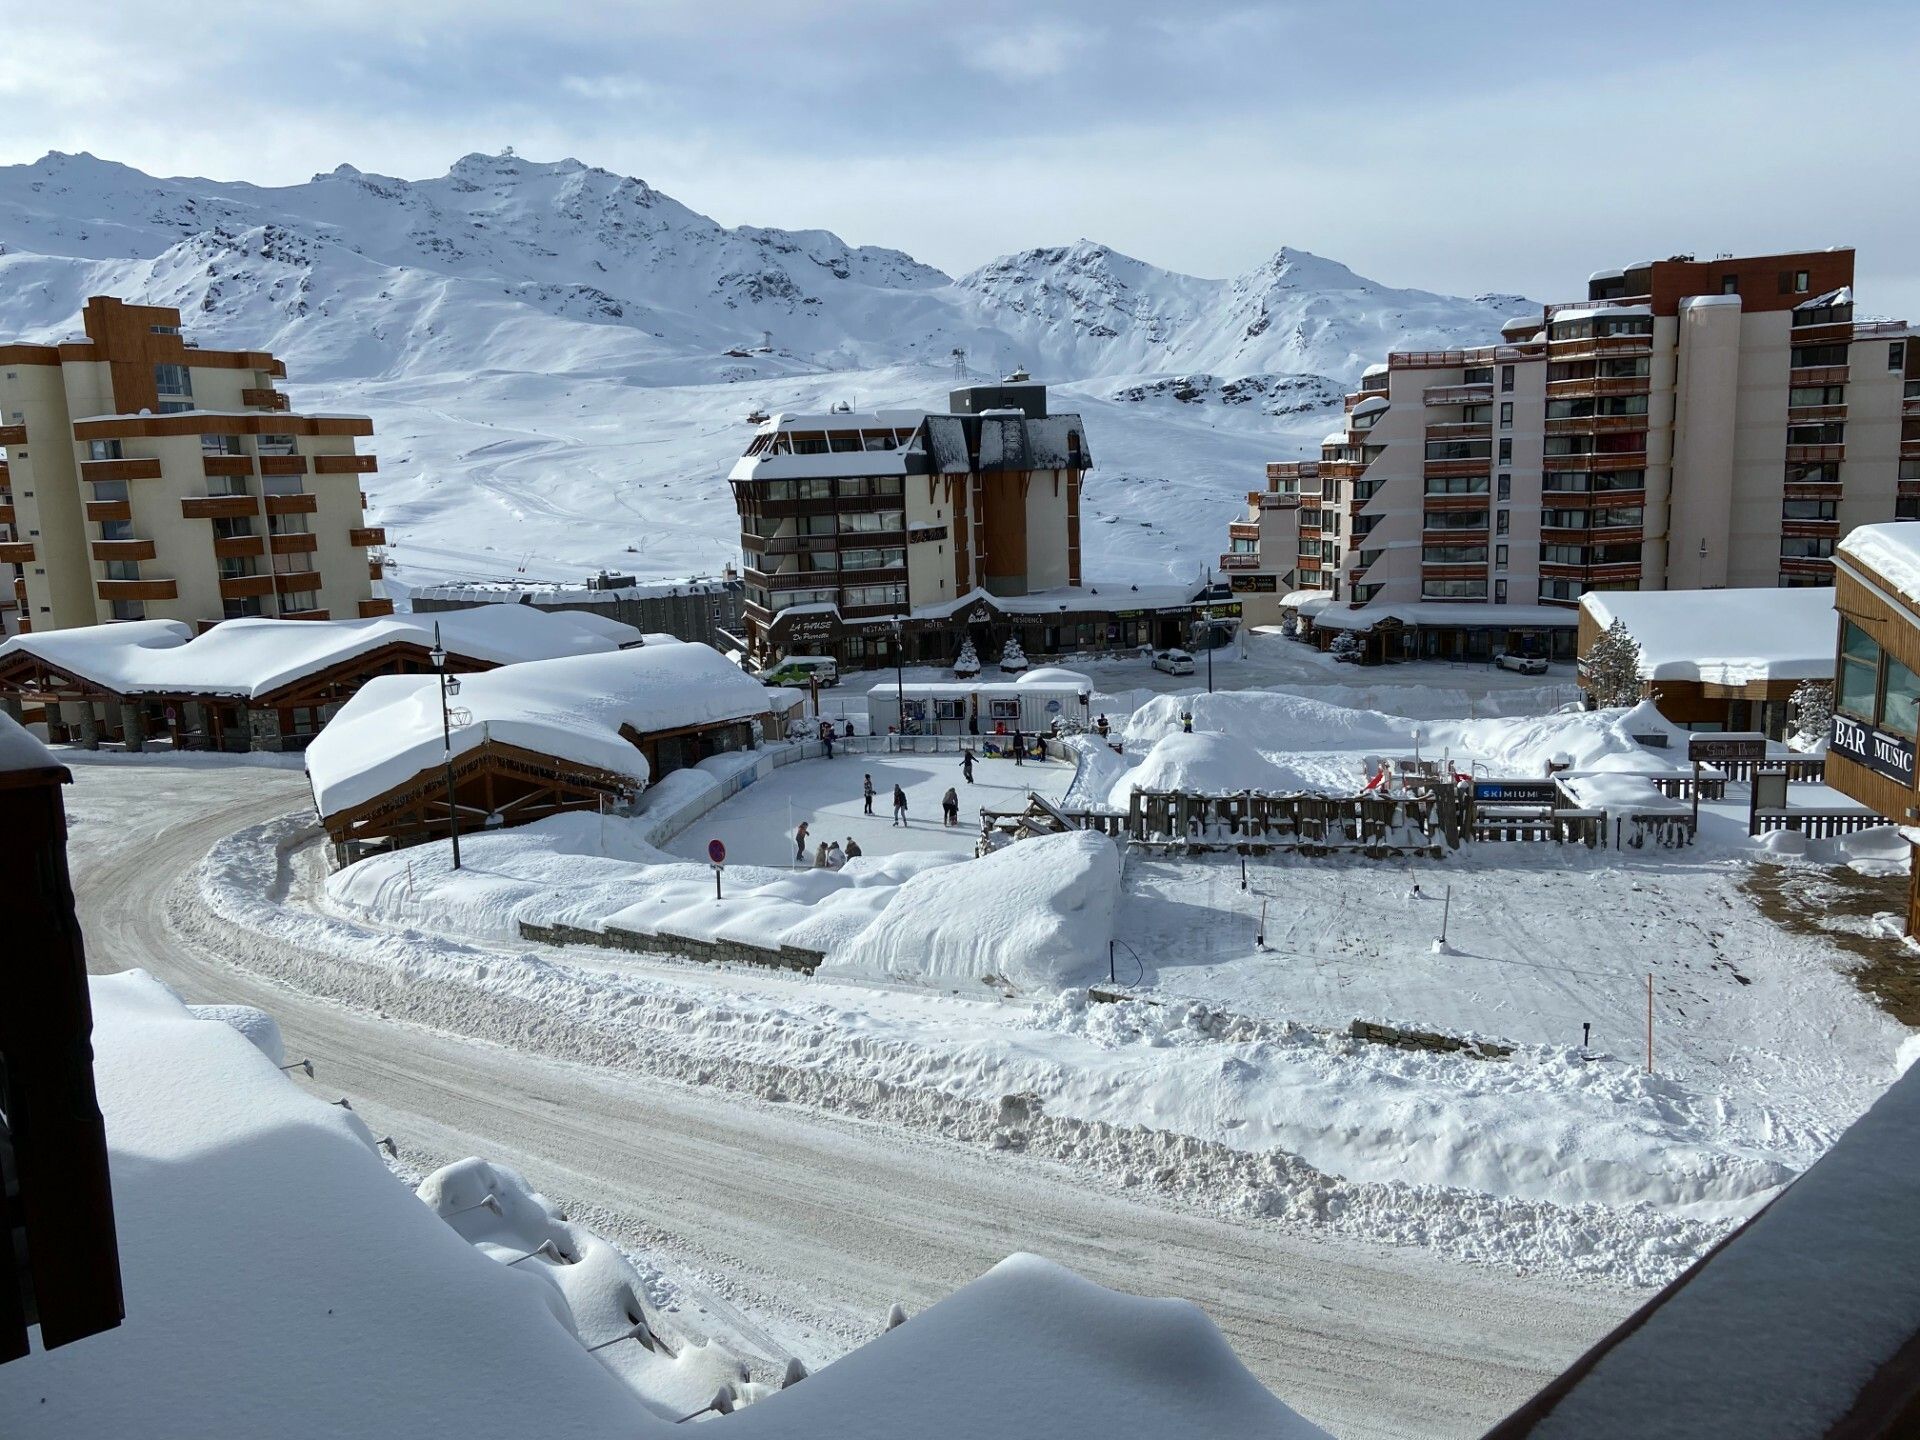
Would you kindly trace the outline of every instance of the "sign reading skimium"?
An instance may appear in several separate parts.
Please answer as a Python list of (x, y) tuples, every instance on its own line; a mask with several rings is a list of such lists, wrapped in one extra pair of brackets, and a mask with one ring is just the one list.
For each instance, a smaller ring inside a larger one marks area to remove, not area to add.
[(1831, 749), (1873, 770), (1910, 787), (1914, 782), (1916, 751), (1913, 739), (1895, 735), (1836, 712), (1832, 721)]

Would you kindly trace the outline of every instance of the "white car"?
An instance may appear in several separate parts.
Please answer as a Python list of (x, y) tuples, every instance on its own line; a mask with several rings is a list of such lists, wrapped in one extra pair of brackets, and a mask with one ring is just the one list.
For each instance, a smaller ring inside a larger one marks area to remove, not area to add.
[(1547, 673), (1548, 665), (1545, 658), (1535, 655), (1525, 655), (1501, 652), (1494, 656), (1494, 663), (1498, 668), (1528, 675), (1541, 675)]
[(1189, 675), (1195, 672), (1194, 660), (1190, 653), (1177, 649), (1167, 649), (1154, 653), (1151, 662), (1152, 668), (1171, 675)]

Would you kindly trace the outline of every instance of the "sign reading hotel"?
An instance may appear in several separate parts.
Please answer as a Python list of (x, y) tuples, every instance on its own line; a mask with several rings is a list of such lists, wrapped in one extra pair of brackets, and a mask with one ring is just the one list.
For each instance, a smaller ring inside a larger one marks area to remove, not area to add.
[(1895, 735), (1836, 712), (1833, 717), (1830, 749), (1910, 788), (1914, 782), (1916, 750), (1914, 740)]

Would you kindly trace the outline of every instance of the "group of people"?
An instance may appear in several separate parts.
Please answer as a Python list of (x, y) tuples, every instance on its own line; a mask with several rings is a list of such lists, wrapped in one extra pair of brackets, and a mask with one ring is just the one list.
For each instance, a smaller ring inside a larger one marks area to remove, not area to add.
[[(849, 836), (843, 846), (839, 841), (819, 842), (811, 861), (813, 868), (839, 870), (846, 862), (863, 854), (862, 849), (854, 838)], [(797, 828), (795, 835), (796, 846), (794, 859), (796, 864), (807, 863), (807, 847), (809, 836), (809, 822), (803, 820)]]

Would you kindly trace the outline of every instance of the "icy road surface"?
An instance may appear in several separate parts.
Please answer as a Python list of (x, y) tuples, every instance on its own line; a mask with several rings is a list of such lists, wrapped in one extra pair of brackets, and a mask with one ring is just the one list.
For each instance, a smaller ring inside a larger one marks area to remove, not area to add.
[(77, 763), (71, 791), (73, 881), (93, 970), (145, 966), (193, 1001), (260, 1005), (281, 1020), (290, 1054), (314, 1058), (319, 1094), (348, 1096), (377, 1134), (393, 1133), (412, 1163), (434, 1166), (472, 1153), (503, 1160), (621, 1245), (665, 1257), (694, 1282), (693, 1303), (745, 1354), (825, 1360), (872, 1333), (894, 1300), (917, 1310), (1018, 1249), (1037, 1251), (1118, 1289), (1191, 1298), (1210, 1314), (1251, 1369), (1294, 1408), (1345, 1437), (1475, 1435), (1518, 1403), (1632, 1308), (1631, 1294), (1563, 1287), (1424, 1257), (1193, 1214), (1089, 1188), (1047, 1163), (737, 1094), (554, 1062), (315, 1000), (249, 974), (248, 939), (197, 917), (191, 871), (211, 844), (231, 831), (308, 803), (303, 776), (270, 768)]

